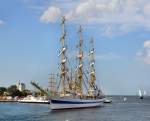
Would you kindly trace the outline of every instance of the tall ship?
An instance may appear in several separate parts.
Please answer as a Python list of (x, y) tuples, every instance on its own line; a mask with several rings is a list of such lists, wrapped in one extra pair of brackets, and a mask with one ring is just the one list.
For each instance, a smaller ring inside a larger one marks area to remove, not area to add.
[(59, 79), (57, 79), (58, 83), (57, 91), (55, 95), (51, 97), (51, 103), (50, 105), (52, 110), (67, 109), (82, 108), (97, 107), (102, 105), (103, 103), (103, 97), (102, 92), (98, 87), (96, 84), (95, 64), (94, 55), (94, 40), (92, 37), (90, 41), (89, 60), (89, 69), (85, 71), (84, 60), (83, 46), (83, 42), (82, 27), (80, 26), (78, 31), (79, 39), (77, 46), (78, 52), (77, 50), (76, 63), (77, 63), (76, 67), (73, 72), (72, 69), (68, 68), (67, 48), (66, 41), (66, 36), (65, 21), (65, 17), (62, 17), (61, 22), (62, 30), (62, 34), (60, 40), (60, 46), (61, 46), (59, 54), (60, 62), (59, 73), (58, 75)]

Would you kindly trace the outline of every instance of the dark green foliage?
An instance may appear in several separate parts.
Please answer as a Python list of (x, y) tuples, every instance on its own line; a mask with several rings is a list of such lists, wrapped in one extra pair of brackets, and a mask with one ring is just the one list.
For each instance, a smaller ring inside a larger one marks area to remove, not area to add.
[[(18, 96), (19, 97), (27, 97), (25, 96), (30, 95), (33, 93), (29, 90), (20, 91), (18, 90), (16, 85), (12, 85), (7, 88), (3, 87), (0, 87), (0, 96), (5, 96), (3, 95), (14, 97)], [(39, 95), (41, 94), (36, 94)]]
[(20, 91), (18, 89), (17, 91), (17, 86), (15, 85), (11, 85), (11, 86), (7, 88), (7, 91), (10, 96), (14, 97), (20, 95)]
[(4, 95), (4, 91), (5, 92), (8, 90), (4, 87), (0, 87), (0, 96)]
[(17, 96), (22, 97), (23, 96), (27, 96), (27, 91), (26, 90), (21, 92), (21, 91), (18, 90), (16, 85), (11, 85), (11, 86), (7, 88), (7, 93), (11, 96), (13, 97)]

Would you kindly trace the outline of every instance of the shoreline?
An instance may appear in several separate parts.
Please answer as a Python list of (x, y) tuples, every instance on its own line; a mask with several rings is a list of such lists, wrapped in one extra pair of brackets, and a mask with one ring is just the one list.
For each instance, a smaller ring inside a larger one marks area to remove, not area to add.
[(2, 103), (4, 102), (8, 103), (6, 102), (19, 102), (16, 100), (0, 100), (0, 104), (2, 101)]

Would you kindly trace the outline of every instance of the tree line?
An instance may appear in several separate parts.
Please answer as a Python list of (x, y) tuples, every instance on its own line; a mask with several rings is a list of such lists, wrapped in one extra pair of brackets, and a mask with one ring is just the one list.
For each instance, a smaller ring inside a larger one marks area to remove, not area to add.
[(9, 96), (14, 97), (18, 96), (21, 97), (26, 96), (31, 92), (28, 90), (20, 91), (18, 90), (16, 85), (12, 85), (7, 88), (5, 87), (0, 87), (0, 96)]

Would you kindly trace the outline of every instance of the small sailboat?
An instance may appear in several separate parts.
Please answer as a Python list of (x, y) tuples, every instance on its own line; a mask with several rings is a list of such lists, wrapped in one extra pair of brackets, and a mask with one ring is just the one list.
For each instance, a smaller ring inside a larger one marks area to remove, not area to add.
[(139, 98), (142, 99), (146, 96), (146, 91), (144, 90), (139, 89), (138, 94), (139, 94)]
[(125, 103), (127, 101), (127, 97), (124, 97), (123, 100)]
[(104, 98), (103, 102), (106, 103), (112, 103), (112, 99), (108, 98)]
[(139, 94), (139, 98), (141, 99), (145, 98), (143, 97), (146, 96), (146, 91), (144, 90), (139, 89), (138, 94)]
[[(103, 101), (102, 91), (99, 89), (98, 88), (95, 82), (96, 80), (94, 65), (95, 64), (94, 55), (93, 39), (92, 38), (90, 42), (92, 47), (91, 48), (89, 54), (90, 67), (89, 78), (88, 77), (84, 72), (83, 57), (83, 45), (82, 30), (81, 25), (78, 32), (79, 34), (79, 43), (77, 46), (77, 47), (79, 50), (77, 56), (77, 63), (78, 63), (74, 73), (72, 74), (69, 73), (69, 68), (67, 67), (67, 63), (68, 59), (66, 53), (67, 47), (65, 41), (66, 36), (65, 23), (65, 17), (62, 17), (62, 23), (61, 21), (62, 29), (62, 35), (60, 39), (61, 45), (61, 49), (59, 54), (60, 58), (60, 69), (59, 84), (57, 93), (55, 96), (51, 97), (51, 105), (50, 105), (52, 110), (67, 109), (82, 108), (97, 107), (102, 105)], [(85, 79), (84, 77), (85, 75)]]

